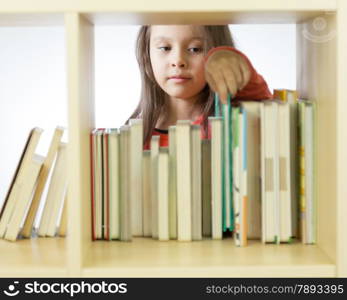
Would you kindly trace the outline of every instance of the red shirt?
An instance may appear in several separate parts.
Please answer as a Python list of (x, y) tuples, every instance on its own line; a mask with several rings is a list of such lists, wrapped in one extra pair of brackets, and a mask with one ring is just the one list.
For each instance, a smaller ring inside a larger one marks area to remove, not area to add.
[[(244, 57), (250, 68), (251, 72), (250, 80), (246, 86), (236, 94), (233, 100), (257, 100), (272, 99), (273, 96), (269, 90), (266, 82), (262, 76), (256, 72), (256, 71), (247, 57), (243, 53), (236, 49), (232, 47), (226, 46), (222, 46), (211, 49), (206, 56), (205, 62), (211, 54), (217, 51), (222, 50), (226, 50), (233, 51), (239, 54)], [(152, 135), (160, 135), (160, 141), (159, 143), (160, 147), (168, 147), (168, 130), (162, 130), (154, 129)], [(192, 121), (192, 124), (202, 125), (203, 121), (203, 115)], [(144, 150), (150, 150), (150, 141), (144, 145)], [(201, 134), (201, 138), (209, 138), (202, 129)]]

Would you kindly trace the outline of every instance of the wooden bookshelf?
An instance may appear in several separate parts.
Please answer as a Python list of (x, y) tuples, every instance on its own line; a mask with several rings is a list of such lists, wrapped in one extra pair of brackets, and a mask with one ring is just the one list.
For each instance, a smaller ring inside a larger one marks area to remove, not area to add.
[[(69, 113), (69, 163), (68, 226), (69, 234), (67, 239), (41, 239), (11, 243), (0, 241), (0, 276), (66, 276), (151, 277), (155, 276), (174, 277), (201, 276), (222, 277), (271, 277), (275, 276), (288, 277), (302, 276), (313, 277), (347, 277), (347, 236), (345, 232), (347, 225), (347, 185), (344, 180), (347, 176), (347, 100), (343, 89), (347, 86), (345, 71), (347, 67), (347, 37), (345, 33), (347, 26), (347, 2), (343, 0), (271, 0), (215, 1), (179, 0), (167, 3), (159, 0), (145, 1), (138, 0), (124, 1), (98, 0), (72, 1), (65, 0), (55, 1), (34, 0), (29, 2), (14, 0), (0, 4), (0, 26), (26, 25), (30, 26), (45, 25), (65, 26), (66, 42)], [(89, 165), (89, 132), (94, 126), (94, 25), (105, 24), (220, 24), (243, 23), (297, 23), (297, 87), (300, 97), (306, 97), (317, 102), (317, 143), (315, 148), (317, 156), (318, 233), (316, 245), (308, 246), (297, 243), (286, 245), (263, 245), (259, 242), (251, 242), (247, 248), (237, 248), (231, 240), (183, 243), (175, 241), (160, 242), (149, 239), (137, 238), (131, 243), (91, 241), (91, 223)], [(303, 36), (303, 31), (308, 30), (314, 19), (320, 16), (324, 17), (328, 31), (333, 33), (333, 37), (324, 42), (313, 42)]]

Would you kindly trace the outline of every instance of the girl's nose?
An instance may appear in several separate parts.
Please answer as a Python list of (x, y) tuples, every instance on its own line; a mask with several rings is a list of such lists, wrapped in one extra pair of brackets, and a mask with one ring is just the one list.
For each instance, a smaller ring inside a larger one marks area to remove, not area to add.
[(182, 68), (186, 66), (186, 64), (183, 60), (179, 60), (177, 61), (176, 61), (172, 63), (172, 67), (178, 67)]
[(172, 59), (172, 61), (171, 66), (173, 67), (177, 67), (182, 68), (186, 67), (187, 64), (185, 59), (184, 58), (183, 54), (180, 52), (181, 53), (176, 53)]

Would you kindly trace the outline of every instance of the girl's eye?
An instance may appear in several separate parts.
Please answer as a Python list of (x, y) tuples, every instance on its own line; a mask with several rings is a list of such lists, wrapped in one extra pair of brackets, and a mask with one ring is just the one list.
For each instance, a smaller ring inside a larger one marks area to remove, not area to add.
[(158, 47), (159, 50), (167, 51), (171, 49), (169, 48), (171, 47), (165, 46), (161, 47)]
[(202, 52), (202, 48), (198, 47), (194, 47), (187, 49), (191, 52), (196, 53)]

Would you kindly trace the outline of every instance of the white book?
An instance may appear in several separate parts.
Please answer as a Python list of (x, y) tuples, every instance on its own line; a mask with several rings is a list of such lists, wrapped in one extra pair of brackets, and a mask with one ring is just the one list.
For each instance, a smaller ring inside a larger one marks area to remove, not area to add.
[(156, 239), (158, 238), (158, 195), (156, 187), (157, 182), (158, 170), (158, 165), (159, 147), (160, 137), (158, 136), (152, 136), (151, 141), (151, 196), (151, 206), (152, 212), (151, 216), (152, 220), (152, 237)]
[(54, 197), (53, 204), (46, 231), (46, 235), (51, 237), (55, 236), (57, 230), (57, 226), (59, 219), (59, 214), (61, 211), (63, 205), (68, 183), (67, 176), (67, 143), (60, 143), (58, 150), (57, 157), (57, 161), (54, 167), (49, 189), (48, 194), (50, 197)]
[(134, 187), (129, 186), (130, 178), (130, 168), (129, 155), (130, 145), (129, 133), (130, 129), (128, 125), (124, 125), (120, 127), (120, 167), (121, 171), (120, 182), (121, 189), (120, 206), (120, 239), (123, 241), (131, 241), (132, 237), (132, 233), (131, 231), (132, 227), (131, 216), (131, 212), (130, 189)]
[(201, 184), (202, 178), (201, 174), (202, 170), (201, 165), (201, 125), (191, 125), (191, 174), (192, 196), (192, 240), (202, 240), (202, 199), (201, 190), (202, 188)]
[(169, 225), (170, 239), (177, 239), (177, 172), (176, 149), (176, 126), (170, 126), (169, 129)]
[(191, 206), (191, 198), (192, 194), (191, 189), (191, 148), (190, 125), (190, 121), (186, 120), (178, 120), (176, 126), (177, 173), (177, 236), (179, 241), (192, 241), (191, 214), (192, 209)]
[[(143, 140), (143, 126), (142, 119), (130, 119), (130, 143), (131, 147), (130, 154), (130, 187), (142, 187), (142, 162)], [(132, 188), (130, 192), (132, 211), (131, 209), (132, 217), (132, 232), (133, 236), (143, 236), (143, 222), (142, 213), (143, 209), (142, 196), (142, 188)]]
[(14, 175), (4, 203), (0, 213), (0, 238), (4, 237), (8, 223), (16, 207), (18, 191), (17, 192), (18, 188), (27, 177), (28, 175), (28, 171), (41, 135), (43, 130), (37, 127), (31, 130), (20, 159)]
[(34, 154), (32, 161), (28, 163), (29, 165), (27, 170), (26, 177), (22, 177), (23, 180), (17, 183), (16, 194), (16, 206), (10, 218), (5, 234), (4, 238), (10, 241), (15, 241), (20, 231), (21, 226), (25, 218), (27, 211), (32, 200), (35, 189), (38, 176), (45, 158), (42, 156)]
[(143, 173), (143, 224), (144, 236), (147, 237), (151, 237), (152, 235), (152, 221), (151, 214), (152, 216), (151, 199), (151, 151), (149, 150), (144, 150), (143, 153), (143, 165), (142, 169)]
[(260, 135), (260, 105), (259, 101), (245, 101), (241, 103), (243, 108), (247, 113), (247, 145), (246, 149), (247, 153), (247, 182), (248, 204), (248, 229), (247, 233), (248, 239), (261, 239), (261, 191), (260, 180), (261, 176), (260, 169), (260, 154), (261, 150)]
[(223, 126), (221, 117), (209, 117), (208, 119), (210, 123), (211, 129), (211, 192), (212, 196), (211, 203), (212, 225), (212, 239), (222, 239), (222, 126)]
[(102, 141), (103, 129), (95, 131), (95, 141), (94, 162), (95, 162), (94, 166), (95, 174), (94, 173), (95, 181), (95, 193), (94, 197), (95, 211), (95, 235), (96, 239), (102, 239), (103, 235), (103, 221), (102, 223), (103, 213), (102, 207), (103, 199), (103, 162), (102, 155), (103, 157), (102, 145)]
[(169, 241), (169, 159), (168, 148), (160, 148), (159, 152), (158, 161), (158, 175), (157, 179), (158, 179), (157, 185), (158, 197), (158, 239), (161, 241)]
[(241, 201), (241, 196), (240, 192), (241, 186), (241, 178), (242, 172), (241, 174), (242, 167), (241, 160), (240, 137), (240, 120), (239, 122), (240, 116), (240, 107), (232, 107), (232, 130), (233, 134), (232, 139), (233, 170), (233, 198), (234, 220), (235, 226), (233, 234), (235, 243), (236, 246), (240, 246), (240, 226), (241, 220), (240, 215), (241, 209), (240, 205)]
[(120, 172), (120, 135), (118, 129), (110, 129), (109, 136), (109, 149), (108, 153), (109, 159), (109, 178), (110, 182), (109, 187), (109, 194), (110, 216), (110, 239), (119, 239), (120, 235)]
[(278, 104), (273, 101), (265, 101), (262, 106), (261, 113), (261, 141), (263, 149), (262, 158), (262, 192), (262, 203), (264, 211), (262, 216), (264, 221), (263, 225), (263, 242), (279, 243), (280, 219), (279, 186), (279, 166), (278, 143), (278, 129), (277, 125), (278, 111)]
[(289, 103), (279, 102), (278, 107), (278, 117), (279, 145), (278, 149), (279, 155), (279, 191), (280, 213), (280, 242), (289, 242), (292, 236), (292, 201), (293, 197), (291, 188), (292, 184), (291, 181), (293, 178), (291, 172), (291, 124), (291, 116)]
[(240, 181), (239, 204), (239, 226), (240, 224), (239, 233), (239, 246), (247, 246), (247, 226), (248, 218), (247, 214), (248, 198), (247, 169), (248, 171), (247, 164), (248, 159), (247, 154), (247, 112), (241, 107), (239, 115), (239, 133), (240, 155), (240, 162), (239, 166), (240, 168), (239, 172), (240, 178), (239, 176)]
[(316, 207), (314, 191), (314, 140), (314, 109), (312, 103), (306, 103), (305, 108), (305, 126), (304, 124), (305, 132), (305, 182), (306, 204), (306, 221), (307, 243), (312, 244), (316, 242), (316, 233), (315, 235), (316, 227), (316, 221), (315, 217)]

